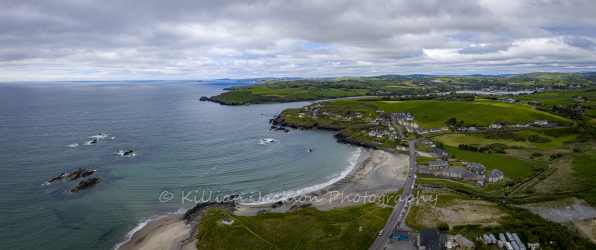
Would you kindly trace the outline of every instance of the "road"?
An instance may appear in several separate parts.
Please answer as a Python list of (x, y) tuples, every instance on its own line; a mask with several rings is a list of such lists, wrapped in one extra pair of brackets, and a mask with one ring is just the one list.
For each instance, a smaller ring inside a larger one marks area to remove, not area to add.
[[(396, 205), (388, 220), (383, 228), (383, 235), (377, 237), (369, 249), (384, 249), (390, 241), (390, 238), (392, 231), (396, 226), (399, 219), (400, 214), (404, 211), (404, 207), (405, 207), (408, 200), (407, 197), (413, 194), (413, 186), (415, 182), (415, 174), (417, 170), (416, 165), (416, 157), (415, 153), (416, 149), (415, 144), (418, 139), (414, 140), (409, 140), (410, 156), (410, 169), (402, 195), (399, 202)], [(395, 127), (397, 127), (403, 139), (404, 137), (401, 126), (397, 126), (394, 122)], [(402, 222), (403, 224), (405, 220), (404, 217)]]

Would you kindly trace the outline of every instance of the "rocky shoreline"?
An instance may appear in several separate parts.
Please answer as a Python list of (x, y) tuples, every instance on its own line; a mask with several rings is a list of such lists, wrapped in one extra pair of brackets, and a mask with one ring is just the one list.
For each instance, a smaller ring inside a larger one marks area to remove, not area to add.
[(372, 145), (359, 141), (351, 139), (345, 133), (341, 132), (341, 129), (325, 127), (315, 126), (300, 126), (295, 124), (289, 123), (281, 119), (281, 115), (277, 115), (274, 119), (270, 119), (269, 123), (276, 126), (282, 127), (288, 127), (294, 129), (302, 129), (306, 130), (313, 129), (329, 131), (337, 132), (339, 133), (334, 134), (334, 138), (337, 139), (338, 143), (346, 144), (369, 149), (382, 150), (386, 150), (385, 148), (378, 146)]

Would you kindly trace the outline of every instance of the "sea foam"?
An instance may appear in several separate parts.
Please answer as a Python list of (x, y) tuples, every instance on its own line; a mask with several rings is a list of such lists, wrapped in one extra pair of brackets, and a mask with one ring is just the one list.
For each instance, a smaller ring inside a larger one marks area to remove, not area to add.
[(242, 204), (252, 205), (259, 204), (265, 204), (275, 202), (282, 200), (286, 198), (291, 198), (298, 197), (322, 189), (339, 181), (345, 177), (355, 168), (362, 150), (358, 147), (348, 159), (349, 164), (347, 168), (343, 170), (340, 174), (334, 177), (328, 181), (323, 183), (307, 187), (297, 190), (293, 190), (277, 193), (269, 194), (265, 196), (271, 197), (271, 199), (265, 200), (261, 200), (254, 202), (239, 203)]

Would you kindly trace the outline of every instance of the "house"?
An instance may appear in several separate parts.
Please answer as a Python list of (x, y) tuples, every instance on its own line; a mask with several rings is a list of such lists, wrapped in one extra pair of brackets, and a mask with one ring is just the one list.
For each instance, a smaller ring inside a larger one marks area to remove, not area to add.
[(298, 117), (302, 118), (305, 117), (305, 113), (300, 113), (299, 112)]
[(486, 169), (483, 165), (479, 163), (469, 162), (467, 165), (466, 169), (471, 172), (476, 174), (481, 175), (485, 173)]
[(394, 130), (396, 129), (392, 126), (389, 126), (389, 130), (393, 131)]
[(458, 243), (464, 250), (471, 249), (475, 247), (475, 243), (462, 236), (461, 234), (457, 234), (455, 237)]
[(383, 110), (376, 110), (377, 113), (383, 113), (385, 111)]
[(546, 120), (535, 120), (534, 123), (536, 125), (542, 126), (547, 125), (548, 125), (548, 121)]
[(472, 132), (477, 131), (476, 127), (469, 127), (467, 130)]
[(539, 243), (528, 243), (528, 247), (532, 250), (540, 249), (539, 248)]
[(449, 165), (448, 161), (442, 161), (438, 160), (434, 162), (429, 162), (429, 170), (432, 170), (445, 169), (449, 167)]
[(449, 129), (449, 127), (442, 127), (441, 130), (444, 131), (448, 131)]
[(486, 245), (492, 244), (492, 240), (491, 239), (488, 235), (484, 234), (482, 237), (482, 239)]
[(502, 129), (502, 125), (500, 124), (492, 124), (488, 126), (491, 128), (494, 129)]
[(464, 173), (460, 170), (445, 168), (444, 170), (443, 168), (441, 175), (445, 177), (457, 178), (461, 178), (463, 174)]
[(449, 154), (448, 152), (440, 148), (433, 148), (433, 152), (442, 156), (448, 156)]
[(503, 172), (497, 169), (493, 169), (490, 174), (485, 175), (485, 177), (488, 182), (492, 182), (492, 183), (500, 181), (504, 179)]
[(409, 233), (410, 232), (399, 230), (394, 230), (396, 229), (392, 230), (391, 238), (395, 240), (402, 241), (408, 241)]
[(460, 127), (456, 129), (459, 131), (460, 131), (464, 132), (468, 129), (465, 127)]
[(222, 221), (222, 223), (230, 226), (234, 224), (235, 221), (233, 221), (235, 220), (227, 217), (224, 217)]
[(533, 106), (530, 108), (535, 110), (536, 108), (536, 106)]
[(396, 149), (400, 151), (409, 151), (409, 147), (399, 146), (397, 146)]
[(382, 138), (383, 136), (383, 134), (377, 134), (376, 137), (378, 138)]
[(441, 129), (437, 128), (431, 128), (430, 131), (432, 133), (439, 132), (443, 131)]
[(530, 127), (529, 126), (529, 124), (515, 124), (515, 127), (522, 128)]
[(475, 186), (475, 187), (480, 189), (484, 187), (484, 182), (482, 180), (478, 180)]
[(375, 131), (371, 131), (367, 134), (370, 136), (374, 136), (373, 137), (377, 135), (377, 132)]
[(420, 233), (417, 241), (418, 249), (436, 250), (443, 249), (445, 246), (447, 239), (446, 234), (442, 233), (439, 233), (437, 229), (420, 229)]
[(361, 118), (362, 116), (363, 115), (359, 112), (356, 112), (354, 113), (356, 117)]
[(407, 116), (406, 114), (406, 120), (409, 121), (413, 121), (414, 120), (414, 116), (410, 113), (409, 112)]
[(309, 111), (310, 109), (310, 107), (309, 106), (305, 106), (301, 109), (303, 109), (303, 111)]

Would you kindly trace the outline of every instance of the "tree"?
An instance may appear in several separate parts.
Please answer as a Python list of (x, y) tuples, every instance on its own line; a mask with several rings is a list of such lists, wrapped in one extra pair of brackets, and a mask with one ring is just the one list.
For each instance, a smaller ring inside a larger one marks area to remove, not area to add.
[(475, 245), (477, 250), (490, 250), (490, 249), (482, 240), (478, 240)]
[(444, 232), (449, 231), (449, 225), (447, 223), (443, 222), (444, 223), (440, 223), (438, 226), (438, 230)]

